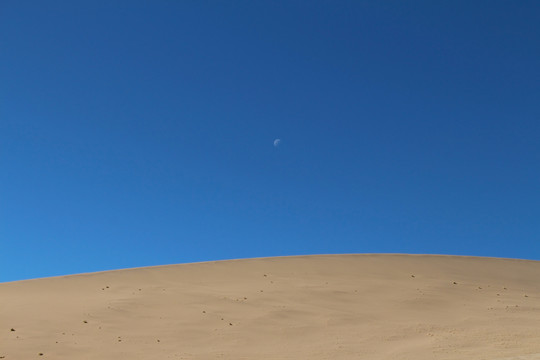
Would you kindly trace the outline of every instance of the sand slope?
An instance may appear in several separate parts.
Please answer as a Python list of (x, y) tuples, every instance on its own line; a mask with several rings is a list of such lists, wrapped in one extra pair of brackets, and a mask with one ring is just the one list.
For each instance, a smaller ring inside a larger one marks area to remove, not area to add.
[(239, 260), (142, 268), (32, 280), (0, 284), (0, 357), (7, 360), (34, 359), (131, 359), (493, 359), (540, 359), (540, 262), (508, 259), (418, 255), (325, 255)]

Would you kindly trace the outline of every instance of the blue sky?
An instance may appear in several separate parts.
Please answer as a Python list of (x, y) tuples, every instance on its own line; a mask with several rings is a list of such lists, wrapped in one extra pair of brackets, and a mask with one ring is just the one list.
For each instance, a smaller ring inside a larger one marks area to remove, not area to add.
[(540, 259), (540, 2), (532, 1), (5, 1), (0, 6), (0, 282), (120, 268), (237, 258), (326, 253), (427, 253)]

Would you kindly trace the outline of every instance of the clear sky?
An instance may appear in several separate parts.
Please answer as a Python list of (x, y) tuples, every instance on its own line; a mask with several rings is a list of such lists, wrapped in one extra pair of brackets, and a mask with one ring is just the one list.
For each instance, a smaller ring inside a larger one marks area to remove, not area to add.
[(427, 253), (540, 259), (540, 2), (536, 1), (153, 1), (31, 1), (3, 0), (0, 5), (0, 279), (4, 281), (132, 267), (237, 258), (330, 253)]

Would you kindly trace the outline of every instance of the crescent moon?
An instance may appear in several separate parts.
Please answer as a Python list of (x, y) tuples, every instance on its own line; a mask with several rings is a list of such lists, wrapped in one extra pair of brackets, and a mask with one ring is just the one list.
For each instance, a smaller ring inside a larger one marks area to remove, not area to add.
[(279, 139), (275, 139), (273, 142), (274, 147), (278, 147), (281, 141), (281, 139), (277, 138)]

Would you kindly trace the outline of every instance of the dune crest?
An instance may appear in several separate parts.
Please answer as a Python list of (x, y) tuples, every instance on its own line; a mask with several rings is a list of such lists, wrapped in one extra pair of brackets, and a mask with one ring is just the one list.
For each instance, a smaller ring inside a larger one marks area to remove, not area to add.
[(0, 358), (8, 360), (17, 359), (236, 359), (477, 359), (532, 360), (540, 357), (540, 262), (523, 260), (429, 255), (370, 255), (325, 255), (235, 260), (130, 269), (14, 282), (0, 284)]

